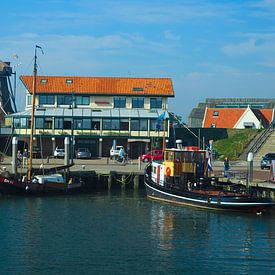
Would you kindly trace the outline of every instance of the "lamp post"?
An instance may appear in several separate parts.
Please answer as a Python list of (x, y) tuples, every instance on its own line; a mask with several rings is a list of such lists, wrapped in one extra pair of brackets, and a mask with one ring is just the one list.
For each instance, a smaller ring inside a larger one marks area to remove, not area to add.
[(73, 164), (74, 160), (74, 110), (75, 104), (74, 91), (72, 91), (72, 99), (70, 107), (71, 107), (72, 113), (72, 126), (71, 124), (72, 128), (71, 128), (72, 130), (71, 145), (71, 164)]
[(249, 190), (249, 186), (253, 179), (253, 153), (251, 152), (249, 152), (247, 158), (248, 165), (247, 170), (247, 177), (246, 186), (248, 192)]

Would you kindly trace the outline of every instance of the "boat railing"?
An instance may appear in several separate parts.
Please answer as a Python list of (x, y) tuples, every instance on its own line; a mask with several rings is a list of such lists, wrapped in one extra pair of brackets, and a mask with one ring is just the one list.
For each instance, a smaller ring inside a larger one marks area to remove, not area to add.
[(231, 170), (229, 170), (228, 173), (228, 178), (233, 178), (239, 180), (246, 180), (247, 176), (247, 171)]

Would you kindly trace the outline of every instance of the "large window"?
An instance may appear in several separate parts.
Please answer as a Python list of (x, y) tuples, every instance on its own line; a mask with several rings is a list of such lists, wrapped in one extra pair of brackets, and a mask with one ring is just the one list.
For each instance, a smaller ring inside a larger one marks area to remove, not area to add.
[(13, 120), (13, 124), (14, 128), (20, 128), (21, 127), (20, 122), (20, 118), (14, 118)]
[(26, 129), (27, 127), (27, 118), (23, 118), (25, 117), (21, 118), (20, 119), (21, 128), (22, 128)]
[(82, 129), (83, 125), (83, 124), (82, 121), (83, 123), (82, 119), (74, 119), (74, 129)]
[(44, 123), (44, 128), (47, 129), (52, 129), (53, 121), (53, 119), (51, 118), (45, 118)]
[(44, 129), (44, 118), (42, 118), (36, 117), (35, 120), (35, 128), (38, 129)]
[(133, 98), (132, 101), (132, 108), (144, 108), (144, 98), (136, 97), (137, 98)]
[(90, 103), (90, 97), (88, 96), (76, 96), (76, 105), (89, 105)]
[(42, 105), (53, 105), (54, 103), (54, 96), (52, 95), (40, 95), (39, 98), (39, 104)]
[(103, 130), (120, 130), (120, 120), (118, 119), (103, 119)]
[(89, 130), (90, 128), (91, 130), (91, 119), (83, 119), (83, 129)]
[(72, 96), (70, 95), (58, 95), (57, 98), (57, 104), (60, 105), (71, 105), (72, 103)]
[(147, 119), (132, 119), (131, 122), (131, 130), (134, 131), (146, 131), (148, 130), (148, 126)]
[(162, 98), (150, 98), (150, 109), (161, 109), (162, 107)]
[(117, 108), (125, 108), (126, 106), (126, 98), (124, 97), (115, 97), (114, 100), (114, 107)]
[(54, 123), (55, 121), (55, 129), (63, 129), (63, 118), (55, 118)]

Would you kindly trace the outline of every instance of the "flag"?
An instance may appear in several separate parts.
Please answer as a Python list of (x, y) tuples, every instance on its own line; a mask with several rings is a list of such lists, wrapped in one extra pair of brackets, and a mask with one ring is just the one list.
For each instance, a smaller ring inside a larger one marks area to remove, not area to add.
[(165, 118), (165, 112), (164, 112), (157, 118), (156, 123), (156, 131), (158, 131), (159, 132), (161, 128), (161, 124), (162, 122)]
[(207, 163), (207, 167), (209, 171), (213, 172), (212, 164), (211, 163), (211, 159), (209, 158)]
[(161, 121), (165, 119), (165, 112), (163, 112), (158, 118), (157, 120), (161, 122)]

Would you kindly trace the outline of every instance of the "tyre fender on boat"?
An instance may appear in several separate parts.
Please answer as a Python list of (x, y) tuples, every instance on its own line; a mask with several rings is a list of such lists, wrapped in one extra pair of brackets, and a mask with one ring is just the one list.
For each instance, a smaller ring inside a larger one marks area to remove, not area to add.
[(171, 174), (171, 169), (172, 168), (168, 167), (166, 169), (166, 176), (168, 176), (168, 178)]

